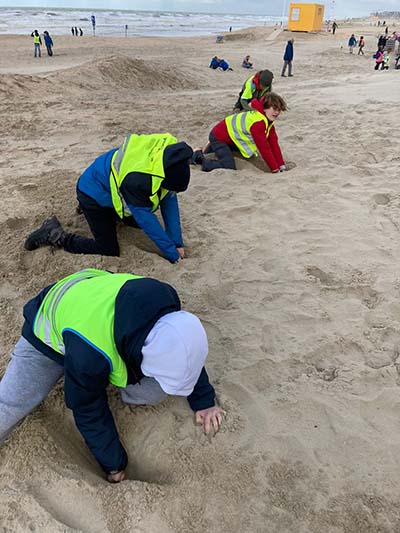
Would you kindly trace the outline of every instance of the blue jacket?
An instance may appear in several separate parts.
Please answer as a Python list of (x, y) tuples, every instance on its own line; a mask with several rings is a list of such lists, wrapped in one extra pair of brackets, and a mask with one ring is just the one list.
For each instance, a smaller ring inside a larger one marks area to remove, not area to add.
[(355, 37), (353, 36), (352, 35), (349, 39), (348, 44), (349, 47), (354, 47), (356, 45), (357, 41)]
[[(105, 472), (125, 469), (128, 461), (127, 454), (120, 441), (115, 423), (108, 404), (106, 388), (109, 384), (110, 365), (104, 355), (72, 331), (63, 332), (66, 355), (62, 356), (40, 341), (33, 333), (33, 324), (40, 305), (51, 286), (49, 286), (25, 305), (23, 313), (25, 320), (21, 334), (43, 354), (64, 367), (64, 394), (67, 407), (71, 409), (77, 426), (90, 450)], [(151, 278), (144, 278), (127, 281), (117, 295), (115, 302), (114, 336), (117, 348), (128, 367), (128, 383), (137, 383), (143, 376), (140, 368), (144, 341), (158, 319), (168, 313), (180, 310), (180, 300), (174, 288), (167, 284)], [(215, 391), (209, 381), (204, 367), (192, 393), (187, 399), (192, 409), (196, 411), (215, 405)]]
[(213, 57), (211, 60), (209, 67), (209, 68), (216, 69), (218, 68), (220, 63), (219, 60), (216, 59), (216, 57)]
[(283, 58), (286, 61), (292, 61), (294, 56), (293, 43), (290, 41), (288, 41), (286, 47), (285, 52)]
[[(176, 248), (183, 246), (178, 202), (176, 193), (170, 191), (160, 203), (161, 214), (165, 225), (164, 230), (157, 217), (152, 211), (149, 195), (151, 188), (151, 176), (140, 173), (131, 173), (126, 176), (120, 189), (123, 196), (133, 217), (138, 225), (158, 247), (165, 258), (172, 262), (176, 261), (180, 258)], [(117, 149), (113, 149), (98, 157), (83, 173), (80, 177), (77, 184), (77, 189), (92, 198), (102, 207), (113, 207), (109, 181), (112, 156)]]
[(44, 34), (45, 45), (48, 46), (53, 46), (53, 42), (51, 37), (49, 36), (51, 35)]

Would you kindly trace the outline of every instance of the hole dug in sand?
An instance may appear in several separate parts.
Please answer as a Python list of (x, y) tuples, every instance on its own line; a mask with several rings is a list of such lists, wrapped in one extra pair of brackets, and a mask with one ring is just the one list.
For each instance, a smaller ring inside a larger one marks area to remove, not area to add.
[[(164, 418), (170, 418), (166, 415), (167, 407), (161, 405), (157, 406), (139, 406), (121, 409), (118, 414), (117, 426), (119, 430), (121, 440), (127, 452), (129, 461), (126, 471), (127, 480), (158, 484), (167, 484), (170, 480), (170, 472), (168, 468), (166, 457), (169, 453), (170, 442), (171, 438), (168, 429), (164, 432), (165, 423)], [(121, 417), (121, 411), (125, 416)]]

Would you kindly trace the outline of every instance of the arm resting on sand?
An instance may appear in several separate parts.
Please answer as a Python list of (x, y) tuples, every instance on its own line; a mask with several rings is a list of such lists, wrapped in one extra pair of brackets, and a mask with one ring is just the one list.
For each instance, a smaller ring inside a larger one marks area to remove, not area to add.
[(76, 424), (90, 450), (105, 472), (124, 470), (128, 461), (126, 453), (120, 441), (113, 417), (108, 405), (106, 389), (109, 383), (110, 364), (105, 356), (72, 332), (64, 332), (64, 340), (66, 349), (65, 358), (65, 374), (64, 389), (66, 405), (72, 410)]
[(276, 160), (270, 145), (269, 140), (266, 136), (266, 127), (264, 121), (258, 121), (253, 124), (250, 129), (251, 134), (257, 147), (259, 153), (273, 173), (279, 170), (279, 165)]
[(134, 218), (139, 226), (156, 245), (160, 250), (165, 258), (174, 264), (180, 257), (175, 244), (164, 230), (161, 225), (155, 214), (151, 212), (151, 208), (143, 207), (135, 207), (128, 205), (129, 208)]
[(170, 191), (161, 202), (160, 206), (161, 210), (162, 217), (164, 221), (165, 226), (165, 230), (170, 239), (174, 242), (176, 247), (179, 248), (183, 247), (183, 243), (180, 220), (179, 208), (177, 194)]
[(213, 387), (210, 383), (207, 373), (204, 366), (192, 393), (187, 397), (189, 404), (193, 411), (197, 411), (206, 409), (215, 406), (215, 391)]

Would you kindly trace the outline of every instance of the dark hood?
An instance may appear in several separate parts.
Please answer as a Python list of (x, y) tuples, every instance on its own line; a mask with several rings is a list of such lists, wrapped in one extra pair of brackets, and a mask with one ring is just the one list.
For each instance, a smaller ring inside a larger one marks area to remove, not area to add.
[(259, 83), (264, 87), (270, 87), (272, 83), (273, 79), (273, 73), (270, 71), (266, 69), (262, 71), (261, 70), (259, 77)]
[(147, 336), (157, 321), (164, 315), (181, 309), (180, 301), (177, 293), (173, 287), (166, 283), (150, 278), (141, 278), (127, 281), (120, 290), (115, 301), (114, 339), (119, 353), (124, 360), (128, 367), (129, 383), (135, 383), (143, 377), (140, 367), (142, 360), (142, 347)]
[(190, 170), (189, 161), (192, 156), (193, 152), (192, 148), (184, 142), (180, 142), (169, 146), (164, 150), (163, 159), (163, 163), (165, 175), (162, 186), (166, 189), (171, 191), (180, 192), (185, 191), (188, 187), (190, 179)]

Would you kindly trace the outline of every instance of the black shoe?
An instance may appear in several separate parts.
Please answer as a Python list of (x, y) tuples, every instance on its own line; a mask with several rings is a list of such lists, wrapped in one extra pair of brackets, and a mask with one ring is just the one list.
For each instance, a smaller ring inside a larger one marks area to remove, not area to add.
[(286, 75), (285, 74), (281, 74), (281, 77), (286, 77)]
[(42, 246), (49, 245), (56, 247), (62, 247), (65, 236), (66, 235), (60, 223), (54, 215), (53, 217), (46, 219), (39, 228), (31, 233), (26, 240), (24, 244), (25, 249), (32, 251)]
[(287, 75), (290, 77), (291, 77), (295, 76), (292, 74)]
[(192, 156), (191, 161), (193, 165), (201, 165), (204, 159), (204, 155), (202, 150), (200, 149), (194, 151)]

